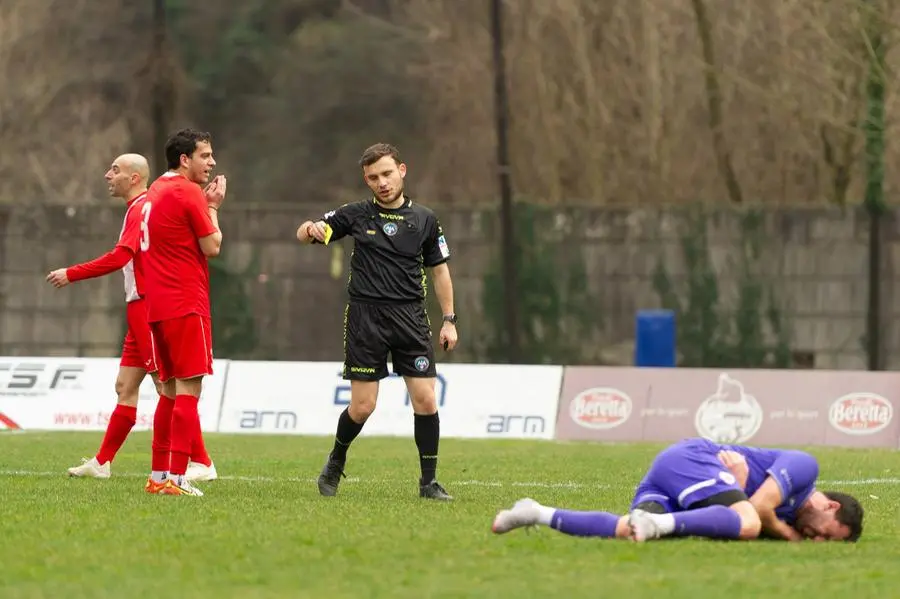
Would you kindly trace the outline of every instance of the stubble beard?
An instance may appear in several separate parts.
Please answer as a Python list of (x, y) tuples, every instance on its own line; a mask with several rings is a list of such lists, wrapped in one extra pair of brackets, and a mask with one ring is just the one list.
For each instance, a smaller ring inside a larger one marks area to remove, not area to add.
[(383, 200), (376, 192), (376, 201), (380, 204), (384, 206), (389, 206), (395, 203), (402, 195), (404, 191), (404, 187), (402, 183), (399, 188), (389, 199)]

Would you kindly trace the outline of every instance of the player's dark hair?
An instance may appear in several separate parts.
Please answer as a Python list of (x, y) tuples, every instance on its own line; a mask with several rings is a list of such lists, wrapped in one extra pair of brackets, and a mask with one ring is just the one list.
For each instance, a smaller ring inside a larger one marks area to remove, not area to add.
[(386, 143), (378, 143), (371, 146), (364, 151), (359, 162), (360, 166), (365, 167), (369, 166), (386, 156), (390, 156), (399, 165), (401, 161), (399, 152), (396, 147)]
[(836, 520), (849, 528), (850, 534), (845, 540), (849, 542), (856, 542), (861, 536), (863, 529), (863, 525), (864, 509), (858, 500), (854, 497), (846, 493), (829, 491), (823, 493), (827, 498), (840, 504), (840, 506), (835, 515)]
[(167, 162), (167, 168), (171, 170), (176, 169), (180, 166), (180, 159), (181, 155), (192, 156), (199, 142), (211, 143), (211, 135), (207, 132), (203, 132), (190, 128), (184, 128), (172, 134), (165, 144), (165, 154)]

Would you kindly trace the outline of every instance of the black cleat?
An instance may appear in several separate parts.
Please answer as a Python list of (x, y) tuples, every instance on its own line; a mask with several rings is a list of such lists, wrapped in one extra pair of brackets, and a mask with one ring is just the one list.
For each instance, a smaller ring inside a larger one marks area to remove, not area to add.
[(435, 480), (434, 480), (426, 484), (420, 484), (420, 498), (432, 499), (444, 501), (449, 501), (453, 500), (453, 497), (447, 493), (445, 489)]
[(341, 476), (347, 477), (343, 471), (344, 464), (334, 459), (329, 455), (328, 461), (323, 468), (317, 480), (318, 488), (321, 495), (326, 496), (334, 496), (336, 495)]

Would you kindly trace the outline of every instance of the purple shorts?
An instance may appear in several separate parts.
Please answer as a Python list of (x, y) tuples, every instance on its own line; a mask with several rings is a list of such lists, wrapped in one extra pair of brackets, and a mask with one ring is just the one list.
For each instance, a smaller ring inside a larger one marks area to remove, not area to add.
[(693, 504), (727, 491), (743, 491), (734, 477), (718, 459), (719, 445), (705, 439), (687, 439), (671, 445), (657, 455), (646, 474), (636, 489), (631, 509), (644, 502), (651, 501), (663, 505), (668, 512), (676, 512), (690, 509)]

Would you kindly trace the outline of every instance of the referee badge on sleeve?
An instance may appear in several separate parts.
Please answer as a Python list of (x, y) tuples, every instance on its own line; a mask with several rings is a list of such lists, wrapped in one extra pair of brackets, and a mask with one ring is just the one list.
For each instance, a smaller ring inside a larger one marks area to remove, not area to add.
[(449, 257), (450, 253), (445, 237), (442, 234), (438, 239), (438, 245), (441, 255), (445, 258)]

